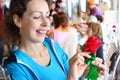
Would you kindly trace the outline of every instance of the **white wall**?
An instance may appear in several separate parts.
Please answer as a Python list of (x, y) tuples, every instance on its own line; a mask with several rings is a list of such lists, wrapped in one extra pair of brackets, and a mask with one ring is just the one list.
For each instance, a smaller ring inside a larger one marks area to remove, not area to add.
[(9, 5), (11, 0), (6, 0), (6, 5), (9, 9)]

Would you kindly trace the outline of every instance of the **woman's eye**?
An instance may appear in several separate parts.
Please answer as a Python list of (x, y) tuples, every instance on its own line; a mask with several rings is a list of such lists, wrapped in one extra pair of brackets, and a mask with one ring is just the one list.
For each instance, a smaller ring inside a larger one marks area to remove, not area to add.
[(50, 13), (47, 13), (46, 16), (46, 18), (49, 18), (50, 16), (49, 17)]
[(39, 19), (40, 17), (41, 16), (37, 17), (34, 17), (34, 19)]
[(49, 16), (46, 16), (46, 18), (49, 18)]

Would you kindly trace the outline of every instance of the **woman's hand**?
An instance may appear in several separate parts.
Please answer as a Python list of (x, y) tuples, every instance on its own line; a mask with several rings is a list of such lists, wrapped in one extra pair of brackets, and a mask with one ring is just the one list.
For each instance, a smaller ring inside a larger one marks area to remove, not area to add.
[(102, 59), (98, 58), (96, 58), (96, 60), (92, 62), (92, 64), (97, 66), (100, 74), (105, 75), (106, 73), (106, 67), (103, 63), (102, 65)]
[(85, 61), (84, 57), (89, 58), (90, 58), (90, 54), (89, 56), (90, 52), (80, 52), (76, 54), (70, 59), (69, 64), (70, 62), (70, 68), (68, 78), (67, 80), (78, 80), (79, 77), (81, 77), (88, 65), (84, 63)]

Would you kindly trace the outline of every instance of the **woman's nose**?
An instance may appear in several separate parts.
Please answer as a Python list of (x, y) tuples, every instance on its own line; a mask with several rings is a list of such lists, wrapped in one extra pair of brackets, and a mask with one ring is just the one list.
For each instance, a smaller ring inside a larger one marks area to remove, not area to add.
[(50, 25), (50, 21), (48, 17), (44, 16), (42, 19), (42, 26), (44, 26), (45, 27)]

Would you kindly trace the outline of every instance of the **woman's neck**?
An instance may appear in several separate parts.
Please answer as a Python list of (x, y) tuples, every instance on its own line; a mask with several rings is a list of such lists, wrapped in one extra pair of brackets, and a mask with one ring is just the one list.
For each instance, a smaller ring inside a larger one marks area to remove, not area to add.
[(43, 44), (44, 43), (32, 43), (26, 42), (28, 43), (21, 43), (20, 48), (18, 48), (30, 56), (34, 61), (43, 66), (48, 66), (50, 63), (50, 56), (47, 49)]
[(70, 31), (70, 27), (69, 26), (62, 28), (64, 27), (60, 26), (55, 30), (63, 32), (65, 31), (66, 32)]
[(20, 44), (19, 49), (30, 55), (35, 54), (41, 54), (42, 56), (41, 52), (45, 49), (45, 47), (42, 42), (40, 43), (32, 43), (28, 41), (24, 42), (20, 42), (22, 43)]

